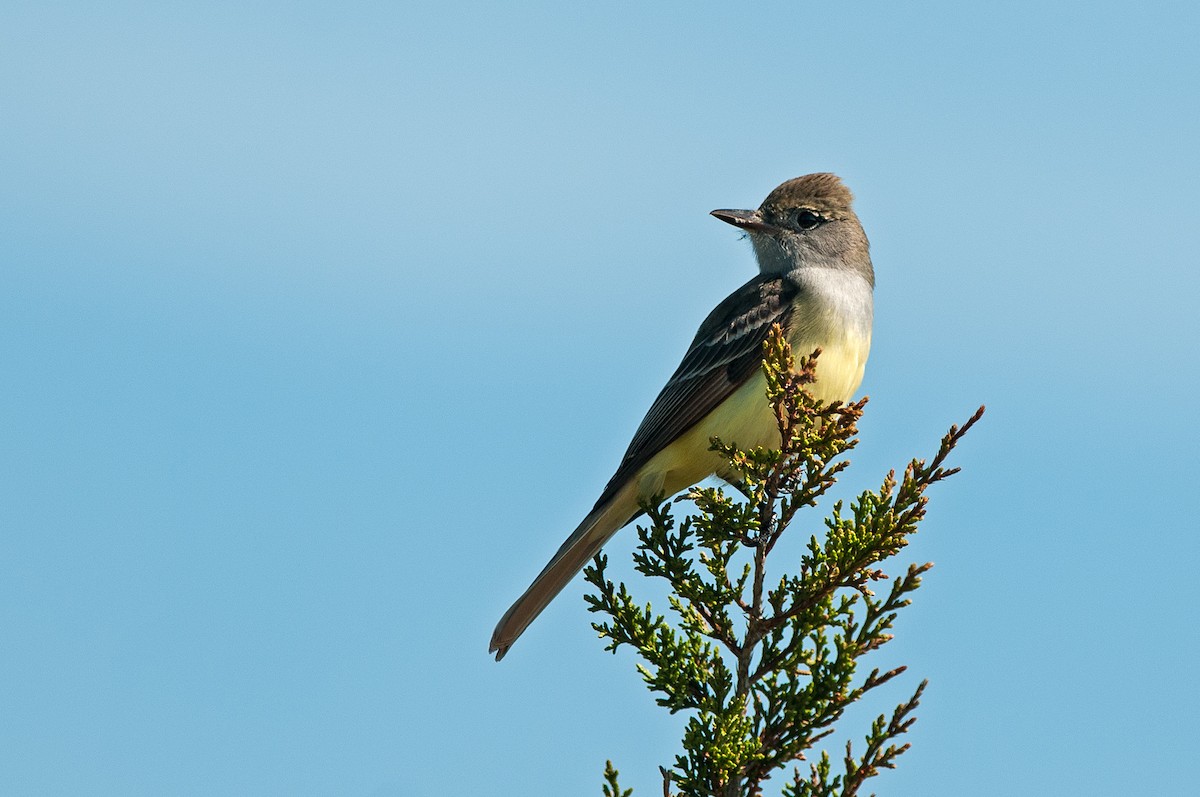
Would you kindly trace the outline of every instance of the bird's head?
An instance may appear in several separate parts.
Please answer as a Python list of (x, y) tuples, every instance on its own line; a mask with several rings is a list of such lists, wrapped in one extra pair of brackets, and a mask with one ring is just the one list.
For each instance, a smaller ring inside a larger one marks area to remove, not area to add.
[(841, 268), (861, 272), (873, 286), (874, 280), (866, 235), (852, 207), (853, 195), (835, 174), (815, 173), (786, 181), (771, 192), (757, 210), (713, 210), (712, 215), (745, 231), (754, 245), (761, 273), (783, 275), (803, 268)]

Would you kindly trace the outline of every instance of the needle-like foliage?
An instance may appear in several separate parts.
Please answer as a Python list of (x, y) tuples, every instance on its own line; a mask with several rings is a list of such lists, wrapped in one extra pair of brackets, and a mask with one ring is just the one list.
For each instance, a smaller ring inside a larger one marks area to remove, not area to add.
[[(932, 461), (912, 460), (899, 480), (889, 472), (879, 489), (862, 492), (847, 508), (838, 501), (820, 536), (812, 536), (793, 573), (768, 576), (768, 557), (799, 509), (815, 506), (849, 464), (844, 455), (856, 445), (857, 423), (867, 402), (821, 404), (804, 389), (814, 381), (819, 351), (797, 364), (778, 325), (765, 344), (766, 397), (779, 424), (780, 448), (744, 451), (715, 439), (712, 447), (726, 458), (732, 495), (722, 488), (694, 488), (678, 499), (692, 502), (695, 512), (677, 523), (671, 503), (656, 500), (644, 506), (649, 523), (638, 529), (640, 543), (633, 559), (638, 572), (670, 584), (670, 619), (635, 599), (624, 584), (615, 584), (606, 576), (607, 556), (598, 555), (584, 572), (594, 591), (586, 597), (590, 610), (605, 618), (592, 624), (612, 652), (627, 644), (640, 656), (639, 671), (661, 707), (688, 714), (680, 754), (664, 773), (663, 794), (696, 797), (756, 797), (771, 774), (790, 764), (808, 760), (807, 774), (797, 768), (781, 790), (786, 797), (850, 797), (883, 768), (891, 768), (909, 745), (896, 740), (910, 728), (926, 682), (916, 688), (911, 698), (873, 722), (860, 754), (848, 743), (838, 773), (824, 750), (813, 763), (814, 745), (830, 734), (848, 706), (905, 671), (904, 667), (860, 674), (859, 659), (890, 640), (893, 621), (932, 564), (909, 565), (903, 574), (891, 579), (879, 565), (902, 550), (925, 513), (927, 487), (957, 471), (942, 466), (950, 452), (982, 414), (982, 407), (960, 428), (952, 426)], [(625, 797), (610, 762), (603, 793)]]

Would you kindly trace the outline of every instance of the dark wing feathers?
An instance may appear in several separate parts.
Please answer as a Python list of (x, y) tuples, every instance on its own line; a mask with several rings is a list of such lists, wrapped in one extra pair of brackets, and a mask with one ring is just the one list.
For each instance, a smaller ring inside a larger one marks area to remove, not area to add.
[(763, 343), (773, 322), (786, 325), (798, 289), (793, 283), (778, 277), (768, 278), (760, 275), (744, 285), (719, 304), (703, 322), (682, 361), (654, 402), (635, 434), (619, 467), (597, 502), (597, 507), (612, 497), (630, 477), (657, 453), (697, 423), (729, 396), (761, 367)]

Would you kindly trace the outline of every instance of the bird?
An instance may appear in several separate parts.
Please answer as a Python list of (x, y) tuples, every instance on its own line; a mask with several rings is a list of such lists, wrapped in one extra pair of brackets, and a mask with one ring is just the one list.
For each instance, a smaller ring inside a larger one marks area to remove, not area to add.
[(814, 382), (807, 389), (823, 402), (848, 401), (860, 385), (870, 349), (875, 278), (867, 237), (852, 207), (853, 195), (837, 175), (817, 172), (788, 180), (771, 191), (757, 210), (712, 210), (711, 215), (744, 231), (752, 246), (760, 272), (718, 304), (704, 320), (680, 363), (647, 412), (615, 472), (592, 509), (497, 624), (488, 648), (498, 662), (537, 616), (617, 531), (641, 514), (641, 502), (652, 497), (673, 495), (712, 475), (733, 478), (721, 454), (710, 450), (712, 436), (743, 449), (779, 444), (779, 431), (765, 396), (766, 386), (762, 371), (763, 345), (773, 324), (780, 324), (793, 350), (806, 353), (821, 349)]

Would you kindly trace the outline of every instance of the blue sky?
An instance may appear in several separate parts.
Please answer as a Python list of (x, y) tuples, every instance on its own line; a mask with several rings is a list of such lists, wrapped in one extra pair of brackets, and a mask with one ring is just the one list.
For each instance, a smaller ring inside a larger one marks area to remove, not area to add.
[[(754, 272), (749, 246), (707, 211), (756, 205), (779, 181), (811, 171), (836, 171), (854, 188), (879, 275), (874, 348), (862, 390), (872, 398), (845, 491), (871, 487), (985, 402), (989, 414), (955, 456), (964, 473), (933, 490), (930, 517), (904, 559), (937, 562), (878, 665), (909, 664), (911, 674), (870, 708), (884, 712), (925, 676), (932, 681), (900, 768), (875, 782), (879, 794), (1174, 794), (1194, 791), (1197, 635), (1191, 615), (1197, 555), (1197, 252), (1200, 247), (1200, 13), (1194, 3), (639, 4), (5, 3), (0, 22), (0, 413), (0, 794), (269, 795), (597, 794), (606, 757), (641, 794), (658, 793), (657, 767), (675, 754), (680, 722), (654, 706), (627, 657), (602, 654), (575, 582), (499, 665), (485, 654), (491, 626), (589, 507), (706, 311)], [(623, 573), (633, 535), (625, 531), (608, 548)]]

